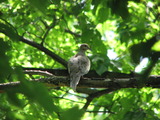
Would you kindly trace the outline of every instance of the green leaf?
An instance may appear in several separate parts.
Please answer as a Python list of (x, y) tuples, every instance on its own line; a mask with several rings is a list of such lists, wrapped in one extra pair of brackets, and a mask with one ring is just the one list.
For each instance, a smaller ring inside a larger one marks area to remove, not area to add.
[(54, 101), (52, 101), (52, 99), (48, 92), (48, 91), (44, 85), (42, 83), (32, 82), (27, 81), (23, 80), (21, 85), (22, 93), (26, 96), (31, 100), (39, 104), (40, 105), (47, 111), (51, 114), (53, 114), (53, 112), (58, 112), (58, 108), (54, 105)]
[(158, 51), (157, 52), (159, 51), (160, 53), (160, 39), (159, 41), (155, 43), (152, 47), (153, 52), (154, 51)]
[(125, 114), (123, 120), (144, 120), (144, 119), (146, 115), (143, 111), (140, 111), (139, 110), (135, 111), (126, 113), (126, 116)]
[(32, 5), (44, 14), (45, 14), (45, 10), (46, 12), (47, 7), (49, 4), (49, 0), (28, 0), (30, 3)]
[(19, 38), (19, 37), (16, 30), (15, 30), (13, 26), (4, 20), (0, 19), (0, 27), (1, 25), (0, 32), (2, 32), (3, 33), (11, 39), (14, 40), (18, 40)]
[(106, 55), (100, 54), (98, 54), (92, 57), (92, 63), (95, 64), (96, 67), (94, 68), (99, 75), (100, 75), (107, 71), (108, 70), (108, 66), (110, 61)]
[(108, 68), (105, 64), (101, 63), (103, 64), (97, 65), (99, 66), (96, 70), (96, 72), (100, 75), (104, 73), (104, 72), (108, 70)]
[(127, 19), (129, 17), (129, 13), (127, 8), (128, 6), (128, 0), (122, 0), (124, 1), (116, 0), (112, 0), (114, 1), (109, 1), (110, 6), (113, 13), (118, 15), (122, 17), (123, 19)]
[(84, 111), (79, 109), (78, 107), (74, 107), (72, 108), (67, 110), (62, 113), (62, 117), (61, 120), (73, 120), (71, 119), (77, 120), (81, 120), (81, 118), (84, 113)]
[(24, 104), (25, 106), (24, 102), (19, 99), (17, 95), (19, 95), (15, 93), (19, 92), (17, 88), (17, 90), (15, 89), (9, 89), (11, 90), (7, 90), (7, 94), (9, 99), (11, 103), (20, 108), (23, 108)]
[(105, 22), (110, 14), (109, 8), (108, 10), (106, 7), (101, 7), (98, 11), (98, 13), (97, 18), (99, 23), (101, 23)]
[(137, 64), (141, 61), (139, 60), (145, 57), (149, 57), (151, 55), (152, 51), (151, 49), (155, 42), (156, 42), (156, 38), (154, 37), (152, 38), (146, 42), (142, 42), (138, 44), (133, 44), (135, 45), (131, 46), (130, 51), (131, 51), (131, 55), (133, 62), (135, 62)]
[(10, 74), (11, 74), (12, 69), (11, 69), (9, 61), (9, 56), (6, 55), (7, 53), (10, 49), (10, 47), (7, 42), (6, 42), (2, 39), (0, 37), (0, 59), (1, 57), (0, 62), (0, 78), (1, 80), (0, 81), (3, 82), (5, 81), (5, 78), (6, 80), (9, 75)]

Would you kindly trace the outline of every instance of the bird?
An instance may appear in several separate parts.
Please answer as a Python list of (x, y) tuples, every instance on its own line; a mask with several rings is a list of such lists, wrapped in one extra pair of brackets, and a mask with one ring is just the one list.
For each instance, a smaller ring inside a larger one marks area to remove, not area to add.
[(70, 87), (74, 90), (72, 91), (76, 91), (76, 88), (82, 76), (88, 73), (90, 69), (90, 61), (88, 57), (87, 57), (85, 53), (87, 50), (91, 50), (88, 44), (84, 43), (80, 45), (79, 52), (75, 55), (70, 58), (68, 62), (68, 70), (70, 77)]

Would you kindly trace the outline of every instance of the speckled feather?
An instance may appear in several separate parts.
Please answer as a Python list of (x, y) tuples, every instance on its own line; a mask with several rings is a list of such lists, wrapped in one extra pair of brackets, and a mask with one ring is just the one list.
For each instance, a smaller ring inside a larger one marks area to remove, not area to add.
[(76, 91), (76, 87), (78, 84), (81, 77), (82, 76), (88, 73), (90, 69), (90, 61), (86, 55), (85, 56), (85, 51), (89, 49), (90, 49), (88, 45), (86, 44), (82, 44), (80, 47), (79, 52), (77, 54), (70, 58), (70, 60), (68, 62), (68, 69), (70, 76), (70, 87), (75, 91)]

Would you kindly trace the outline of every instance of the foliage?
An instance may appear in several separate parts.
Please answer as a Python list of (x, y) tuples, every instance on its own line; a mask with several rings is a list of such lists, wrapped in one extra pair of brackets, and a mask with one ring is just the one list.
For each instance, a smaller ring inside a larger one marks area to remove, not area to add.
[[(136, 72), (141, 61), (145, 58), (149, 61), (146, 66), (138, 70), (140, 74), (140, 87), (144, 84), (150, 74), (158, 75), (160, 70), (159, 58), (160, 56), (160, 42), (158, 41), (160, 37), (160, 22), (160, 4), (159, 0), (81, 0), (61, 0), (63, 1), (55, 0), (30, 0), (26, 1), (16, 0), (2, 0), (0, 6), (0, 33), (0, 73), (1, 83), (17, 81), (21, 81), (23, 83), (16, 88), (10, 88), (4, 93), (0, 94), (0, 118), (9, 120), (12, 119), (30, 119), (43, 119), (47, 120), (56, 119), (68, 120), (73, 118), (74, 120), (87, 119), (126, 120), (130, 119), (133, 120), (147, 120), (151, 119), (155, 120), (160, 119), (160, 111), (159, 107), (160, 103), (159, 96), (159, 89), (147, 88), (131, 88), (121, 89), (101, 96), (93, 99), (85, 112), (82, 108), (86, 103), (86, 95), (82, 94), (74, 93), (67, 87), (55, 88), (50, 90), (43, 84), (28, 81), (31, 77), (23, 75), (22, 67), (49, 68), (65, 68), (65, 66), (49, 56), (49, 55), (24, 41), (24, 38), (45, 47), (62, 58), (67, 61), (70, 57), (76, 53), (77, 45), (81, 43), (87, 43), (92, 47), (92, 52), (88, 53), (92, 63), (92, 67), (99, 75), (108, 70), (113, 72), (130, 73), (131, 70)], [(40, 78), (40, 76), (34, 76), (34, 78)]]

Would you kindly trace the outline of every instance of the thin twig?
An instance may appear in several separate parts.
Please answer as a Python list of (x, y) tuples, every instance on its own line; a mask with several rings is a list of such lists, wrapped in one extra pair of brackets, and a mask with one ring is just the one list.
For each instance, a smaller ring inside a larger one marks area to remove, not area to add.
[(54, 75), (46, 71), (36, 70), (24, 70), (25, 75), (26, 74), (33, 75), (41, 75), (50, 77), (54, 76)]
[(54, 29), (55, 24), (56, 26), (56, 20), (57, 22), (55, 15), (53, 21), (50, 25), (51, 26), (47, 26), (47, 29), (43, 37), (42, 36), (42, 40), (41, 45), (43, 46), (45, 40), (49, 32), (53, 27)]
[(118, 90), (118, 88), (114, 89), (107, 89), (96, 92), (91, 94), (87, 97), (87, 101), (83, 107), (82, 109), (87, 110), (88, 107), (94, 98), (102, 96), (103, 94), (107, 94), (113, 91)]
[(95, 113), (109, 113), (116, 114), (114, 112), (106, 111), (86, 111), (84, 112)]
[(73, 32), (71, 30), (67, 29), (65, 29), (65, 32), (69, 33), (75, 36), (76, 37), (81, 37), (81, 35)]

